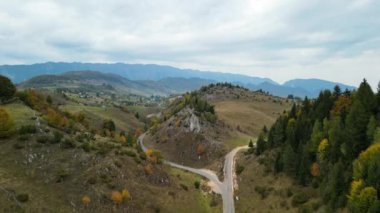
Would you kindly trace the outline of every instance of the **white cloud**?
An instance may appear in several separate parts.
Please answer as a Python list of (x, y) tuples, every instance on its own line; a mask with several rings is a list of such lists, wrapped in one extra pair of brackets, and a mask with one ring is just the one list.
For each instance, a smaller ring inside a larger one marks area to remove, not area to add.
[(373, 85), (380, 79), (379, 63), (380, 41), (380, 5), (379, 1), (363, 0), (310, 1), (292, 0), (238, 0), (234, 1), (222, 0), (162, 0), (152, 1), (112, 0), (108, 1), (92, 0), (81, 1), (73, 0), (64, 1), (34, 0), (26, 1), (16, 0), (10, 1), (0, 0), (0, 64), (31, 63), (49, 61), (129, 62), (134, 63), (158, 63), (190, 68), (225, 71), (270, 77), (281, 82), (296, 77), (315, 77), (355, 84), (365, 77), (369, 79)]

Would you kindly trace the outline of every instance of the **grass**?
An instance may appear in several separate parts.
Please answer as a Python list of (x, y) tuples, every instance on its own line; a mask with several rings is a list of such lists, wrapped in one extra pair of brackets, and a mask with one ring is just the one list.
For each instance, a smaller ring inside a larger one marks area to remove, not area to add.
[(239, 176), (238, 189), (237, 194), (239, 197), (239, 201), (235, 201), (236, 212), (262, 212), (263, 209), (266, 212), (285, 212), (283, 213), (299, 212), (298, 206), (292, 206), (292, 201), (295, 195), (301, 193), (305, 193), (311, 198), (303, 205), (309, 206), (313, 203), (318, 203), (318, 193), (315, 189), (308, 187), (301, 187), (293, 183), (292, 179), (283, 174), (279, 174), (275, 175), (267, 171), (264, 166), (258, 163), (258, 158), (253, 155), (245, 156), (241, 153), (238, 156), (238, 164), (246, 166), (244, 170)]
[(34, 121), (32, 119), (35, 115), (33, 110), (30, 108), (21, 103), (13, 103), (1, 106), (0, 107), (1, 107), (7, 110), (7, 111), (11, 116), (15, 123), (16, 127), (19, 127), (23, 125), (29, 125), (34, 123)]
[(272, 125), (275, 121), (278, 116), (284, 109), (288, 109), (291, 105), (283, 105), (279, 103), (275, 103), (268, 101), (252, 101), (234, 100), (232, 101), (226, 101), (216, 102), (215, 104), (218, 117), (225, 122), (234, 129), (239, 128), (244, 133), (248, 135), (254, 136), (258, 136), (264, 125), (268, 127)]
[(143, 126), (143, 124), (135, 118), (134, 114), (124, 112), (117, 108), (113, 107), (108, 107), (104, 108), (99, 106), (93, 106), (73, 105), (66, 105), (61, 107), (61, 109), (65, 111), (65, 110), (71, 113), (86, 112), (91, 120), (99, 125), (101, 125), (102, 121), (106, 119), (112, 119), (115, 123), (117, 129), (120, 130), (127, 130), (144, 127)]
[(252, 136), (244, 134), (235, 133), (230, 140), (226, 141), (226, 143), (225, 143), (229, 149), (232, 149), (236, 147), (241, 146), (248, 145), (250, 140), (252, 140), (253, 143), (255, 143), (257, 139), (255, 136)]
[[(199, 181), (203, 178), (195, 174), (178, 169), (174, 168), (170, 168), (169, 173), (177, 179), (179, 183), (184, 185), (188, 187), (188, 193), (190, 194), (183, 198), (180, 203), (176, 203), (170, 208), (172, 208), (169, 212), (198, 212), (213, 213), (222, 212), (222, 203), (220, 195), (213, 195), (202, 192), (200, 189), (195, 189), (194, 182)], [(218, 204), (217, 206), (213, 207), (210, 206), (213, 196), (217, 196)], [(190, 208), (184, 208), (185, 206)]]

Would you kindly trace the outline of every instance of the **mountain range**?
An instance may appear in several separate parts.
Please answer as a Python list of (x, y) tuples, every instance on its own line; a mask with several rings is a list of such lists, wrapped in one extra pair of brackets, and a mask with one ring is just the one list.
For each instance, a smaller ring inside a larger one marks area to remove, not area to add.
[(273, 95), (285, 97), (291, 94), (295, 96), (302, 97), (307, 96), (313, 98), (317, 96), (320, 90), (327, 89), (333, 89), (334, 85), (339, 85), (343, 89), (353, 90), (355, 87), (339, 83), (317, 79), (296, 79), (288, 81), (281, 85), (278, 83), (268, 78), (254, 77), (245, 75), (219, 72), (203, 71), (188, 69), (181, 69), (169, 66), (150, 64), (131, 64), (117, 63), (113, 64), (97, 63), (82, 63), (76, 62), (72, 63), (58, 62), (49, 62), (40, 64), (24, 65), (4, 65), (0, 66), (0, 74), (10, 77), (14, 83), (19, 83), (41, 75), (57, 75), (72, 71), (86, 71), (90, 70), (113, 74), (113, 78), (123, 77), (124, 84), (128, 81), (130, 85), (136, 84), (147, 87), (144, 91), (151, 89), (157, 94), (168, 94), (177, 93), (194, 90), (204, 85), (217, 82), (228, 82), (244, 86), (253, 90), (263, 90), (268, 92)]

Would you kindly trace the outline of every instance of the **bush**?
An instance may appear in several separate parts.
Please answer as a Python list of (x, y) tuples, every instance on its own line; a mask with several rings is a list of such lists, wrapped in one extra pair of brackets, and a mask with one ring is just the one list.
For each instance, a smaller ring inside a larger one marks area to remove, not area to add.
[(21, 149), (25, 148), (25, 144), (18, 142), (19, 143), (16, 143), (12, 146), (16, 149)]
[(90, 152), (91, 150), (91, 146), (89, 142), (84, 142), (86, 143), (81, 144), (80, 148), (81, 148), (86, 152)]
[(237, 164), (236, 165), (236, 174), (239, 175), (244, 171), (245, 167), (241, 165)]
[(200, 188), (200, 182), (199, 181), (195, 181), (194, 184), (195, 188), (198, 189)]
[(71, 139), (66, 138), (66, 139), (63, 140), (61, 144), (61, 147), (64, 148), (68, 149), (71, 148), (75, 148), (76, 146), (75, 142)]
[(292, 206), (294, 206), (295, 207), (305, 203), (309, 200), (309, 198), (305, 193), (301, 192), (296, 194), (295, 194), (292, 200)]
[(40, 135), (42, 136), (38, 136), (36, 140), (38, 143), (44, 144), (51, 140), (51, 138), (47, 135)]
[(16, 88), (8, 77), (7, 77), (0, 75), (0, 101), (5, 101), (11, 98), (12, 98), (16, 91)]
[(29, 199), (29, 195), (24, 193), (25, 194), (18, 194), (16, 197), (16, 199), (20, 202), (24, 203), (28, 201)]
[(182, 184), (180, 184), (180, 187), (186, 191), (188, 191), (188, 187), (186, 185)]
[(261, 199), (265, 199), (270, 193), (272, 190), (273, 192), (273, 188), (271, 187), (265, 187), (257, 186), (256, 185), (255, 190), (259, 195), (260, 193)]
[(0, 108), (0, 138), (5, 138), (10, 137), (13, 133), (13, 128), (14, 124), (12, 119), (11, 117), (5, 109)]
[(50, 142), (54, 144), (56, 143), (60, 143), (63, 137), (63, 134), (57, 131), (56, 130), (53, 134), (53, 137)]
[(27, 135), (22, 135), (17, 139), (20, 141), (25, 141), (29, 139), (29, 136)]
[(19, 130), (19, 134), (35, 134), (37, 131), (37, 127), (36, 129), (35, 125), (23, 125), (25, 126), (21, 126)]
[(56, 175), (57, 179), (57, 183), (62, 182), (66, 179), (68, 178), (69, 174), (70, 173), (66, 170), (62, 168), (58, 170), (57, 171)]

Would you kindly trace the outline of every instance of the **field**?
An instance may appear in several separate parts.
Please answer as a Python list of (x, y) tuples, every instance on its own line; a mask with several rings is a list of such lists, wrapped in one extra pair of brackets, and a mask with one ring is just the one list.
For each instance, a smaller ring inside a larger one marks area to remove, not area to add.
[(33, 121), (33, 116), (34, 118), (35, 114), (33, 110), (26, 106), (22, 103), (18, 103), (16, 102), (14, 103), (13, 103), (1, 106), (0, 107), (6, 109), (14, 121), (15, 125), (16, 128), (21, 127), (19, 126), (32, 124), (36, 121)]
[(117, 130), (129, 130), (139, 128), (143, 128), (144, 126), (135, 116), (133, 113), (129, 113), (125, 112), (118, 108), (112, 107), (108, 107), (92, 106), (76, 105), (70, 104), (72, 105), (67, 105), (61, 106), (62, 111), (67, 111), (71, 113), (76, 113), (81, 112), (85, 113), (90, 120), (92, 125), (98, 126), (98, 127), (102, 125), (103, 120), (112, 119), (115, 123)]
[(259, 101), (237, 100), (214, 102), (215, 109), (219, 119), (225, 122), (228, 127), (232, 130), (229, 138), (226, 142), (226, 145), (231, 149), (237, 146), (243, 145), (247, 145), (251, 138), (254, 143), (264, 126), (270, 127), (274, 123), (276, 119), (285, 109), (289, 109), (292, 104), (284, 102), (281, 103), (263, 99)]

